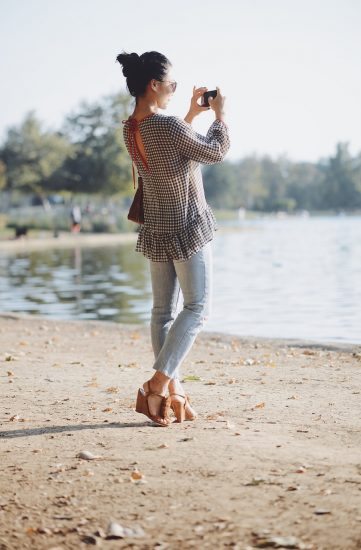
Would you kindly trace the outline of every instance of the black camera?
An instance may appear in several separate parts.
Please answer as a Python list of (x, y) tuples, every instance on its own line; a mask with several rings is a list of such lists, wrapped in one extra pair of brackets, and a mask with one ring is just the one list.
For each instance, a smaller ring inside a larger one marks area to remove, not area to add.
[(207, 107), (209, 107), (210, 106), (208, 100), (209, 97), (215, 98), (217, 95), (217, 90), (212, 90), (210, 91), (206, 91), (202, 96), (203, 99), (202, 106)]

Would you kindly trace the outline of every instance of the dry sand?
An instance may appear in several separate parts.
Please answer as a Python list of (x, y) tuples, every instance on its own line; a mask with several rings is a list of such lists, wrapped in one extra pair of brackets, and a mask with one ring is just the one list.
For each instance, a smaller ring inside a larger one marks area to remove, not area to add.
[[(134, 411), (136, 390), (152, 371), (152, 353), (148, 327), (128, 326), (104, 322), (60, 321), (4, 314), (0, 318), (1, 449), (0, 492), (0, 549), (79, 549), (94, 545), (107, 549), (266, 548), (361, 549), (361, 423), (360, 346), (337, 348), (283, 341), (252, 339), (202, 332), (183, 365), (183, 376), (200, 377), (184, 383), (200, 419), (161, 429)], [(122, 539), (105, 538), (110, 520), (134, 531), (121, 531)], [(100, 458), (87, 461), (76, 456), (85, 450)]]

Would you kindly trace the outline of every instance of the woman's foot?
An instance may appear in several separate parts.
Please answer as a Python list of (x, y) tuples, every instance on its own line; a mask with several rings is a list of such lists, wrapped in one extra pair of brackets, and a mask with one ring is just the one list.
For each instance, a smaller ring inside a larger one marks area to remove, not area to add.
[(171, 399), (171, 407), (177, 419), (177, 422), (182, 422), (185, 420), (191, 420), (189, 421), (196, 420), (197, 414), (190, 404), (190, 401), (178, 379), (172, 379), (169, 384), (169, 395)]
[(172, 422), (169, 415), (171, 402), (169, 397), (165, 397), (168, 388), (169, 378), (157, 371), (153, 377), (143, 384), (143, 388), (138, 391), (136, 407), (136, 411), (144, 414), (154, 422), (161, 426), (167, 426)]

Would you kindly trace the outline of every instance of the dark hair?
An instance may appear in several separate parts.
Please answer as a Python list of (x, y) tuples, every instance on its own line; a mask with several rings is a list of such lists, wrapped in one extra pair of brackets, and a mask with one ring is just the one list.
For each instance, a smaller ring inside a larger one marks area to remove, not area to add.
[(124, 77), (126, 77), (126, 83), (130, 94), (134, 97), (140, 96), (144, 94), (148, 82), (153, 79), (161, 81), (166, 74), (168, 69), (171, 65), (171, 62), (161, 53), (154, 51), (146, 52), (139, 56), (137, 53), (127, 53), (123, 51), (122, 53), (117, 56), (116, 60), (121, 64)]

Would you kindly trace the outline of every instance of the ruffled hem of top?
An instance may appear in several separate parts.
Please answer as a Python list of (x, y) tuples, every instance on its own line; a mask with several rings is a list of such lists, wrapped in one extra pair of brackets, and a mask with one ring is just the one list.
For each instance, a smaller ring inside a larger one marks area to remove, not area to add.
[(213, 234), (218, 228), (216, 219), (209, 205), (203, 212), (199, 213), (197, 217), (184, 229), (178, 233), (168, 234), (163, 234), (151, 231), (144, 225), (141, 226), (139, 232), (135, 250), (142, 253), (148, 258), (154, 261), (186, 260), (201, 249), (206, 243), (213, 239)]

